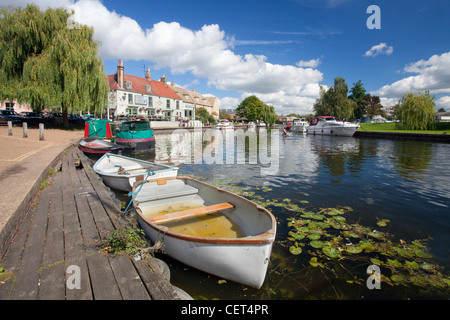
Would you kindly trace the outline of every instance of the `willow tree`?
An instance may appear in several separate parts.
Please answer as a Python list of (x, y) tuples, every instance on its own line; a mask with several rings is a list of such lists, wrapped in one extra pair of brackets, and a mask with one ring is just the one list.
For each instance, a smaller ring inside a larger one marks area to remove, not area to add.
[(75, 29), (65, 29), (57, 34), (48, 48), (39, 56), (31, 58), (25, 63), (23, 77), (25, 85), (32, 92), (31, 88), (36, 88), (36, 95), (39, 96), (38, 89), (46, 89), (40, 96), (44, 96), (49, 92), (51, 96), (50, 101), (54, 104), (60, 105), (63, 112), (64, 124), (68, 125), (67, 116), (68, 112), (88, 111), (96, 113), (102, 113), (107, 105), (107, 96), (109, 89), (102, 62), (98, 54), (98, 45), (93, 39), (93, 29), (86, 26), (80, 26)]
[(271, 106), (264, 104), (264, 105), (261, 112), (261, 120), (265, 122), (266, 124), (271, 125), (275, 124), (278, 118), (275, 112), (275, 110), (273, 106)]
[(16, 100), (28, 102), (27, 92), (22, 81), (24, 65), (29, 58), (35, 56), (39, 56), (50, 44), (55, 34), (67, 27), (67, 21), (70, 15), (68, 12), (62, 9), (49, 9), (42, 13), (36, 5), (28, 5), (25, 9), (18, 8), (8, 9), (4, 8), (0, 10), (0, 100)]
[(410, 93), (405, 94), (396, 109), (395, 113), (400, 122), (398, 125), (401, 129), (412, 130), (427, 130), (432, 128), (434, 118), (435, 106), (434, 97), (428, 91), (423, 94), (420, 93), (417, 95)]
[[(6, 69), (0, 76), (0, 83), (8, 83), (9, 88), (6, 93), (22, 102), (28, 102), (34, 109), (38, 109), (45, 105), (56, 105), (62, 108), (64, 120), (64, 125), (68, 125), (68, 112), (91, 111), (102, 114), (107, 104), (107, 95), (109, 90), (105, 72), (98, 51), (98, 43), (93, 40), (93, 29), (86, 26), (78, 25), (74, 28), (69, 28), (67, 22), (71, 14), (63, 9), (49, 9), (42, 13), (36, 6), (29, 5), (24, 9), (17, 9), (12, 11), (2, 10), (0, 17), (1, 29), (0, 65)], [(15, 56), (21, 57), (15, 60)]]

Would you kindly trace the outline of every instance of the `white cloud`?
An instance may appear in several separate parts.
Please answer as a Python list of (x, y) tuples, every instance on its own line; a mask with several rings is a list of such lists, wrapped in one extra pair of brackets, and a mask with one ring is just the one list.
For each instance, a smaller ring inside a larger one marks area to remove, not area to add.
[(443, 108), (447, 111), (450, 111), (450, 96), (444, 96), (440, 98), (436, 101), (436, 109)]
[(434, 55), (427, 60), (422, 60), (409, 64), (404, 68), (404, 72), (418, 74), (410, 76), (404, 78), (391, 84), (384, 86), (374, 93), (380, 96), (401, 98), (405, 94), (409, 92), (414, 93), (427, 90), (433, 93), (450, 93), (450, 52), (439, 55)]
[(296, 63), (297, 66), (300, 67), (304, 67), (317, 68), (321, 63), (321, 59), (319, 58), (315, 59), (307, 60), (302, 60)]
[(393, 51), (394, 50), (392, 46), (389, 46), (385, 43), (381, 43), (379, 44), (374, 46), (364, 54), (364, 56), (369, 57), (374, 57), (380, 54), (392, 55)]
[(223, 97), (225, 98), (221, 98), (219, 102), (220, 104), (220, 108), (223, 109), (236, 109), (239, 104), (240, 104), (242, 100), (232, 97)]

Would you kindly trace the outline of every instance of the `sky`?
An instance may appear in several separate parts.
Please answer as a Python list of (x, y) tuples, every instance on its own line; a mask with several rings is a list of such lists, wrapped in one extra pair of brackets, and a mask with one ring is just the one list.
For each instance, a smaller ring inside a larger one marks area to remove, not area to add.
[(100, 41), (100, 54), (107, 74), (115, 74), (120, 59), (124, 61), (125, 73), (143, 77), (149, 67), (154, 80), (159, 80), (164, 73), (168, 81), (182, 87), (219, 98), (221, 109), (234, 109), (248, 96), (255, 95), (267, 104), (274, 106), (277, 114), (297, 113), (301, 115), (312, 113), (313, 106), (320, 93), (320, 86), (326, 89), (332, 86), (336, 77), (343, 77), (350, 89), (359, 79), (368, 93), (379, 96), (384, 107), (395, 105), (407, 93), (418, 93), (428, 90), (435, 96), (436, 108), (450, 109), (450, 1), (438, 0), (397, 0), (393, 1), (361, 0), (169, 0), (162, 1), (140, 0), (0, 0), (0, 7), (25, 7), (27, 3), (35, 3), (43, 10), (49, 7), (65, 7), (74, 11), (74, 21), (94, 27), (94, 39)]

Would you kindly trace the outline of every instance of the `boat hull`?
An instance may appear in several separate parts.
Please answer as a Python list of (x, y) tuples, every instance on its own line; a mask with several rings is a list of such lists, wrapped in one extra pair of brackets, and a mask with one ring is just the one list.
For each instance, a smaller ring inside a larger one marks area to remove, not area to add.
[(309, 126), (305, 131), (309, 134), (318, 135), (339, 136), (345, 136), (349, 137), (353, 136), (359, 127), (357, 126), (348, 126), (342, 127), (338, 126), (328, 127), (324, 127), (314, 128), (313, 126)]
[[(101, 177), (105, 185), (116, 190), (128, 192), (132, 190), (133, 186), (136, 182), (142, 182), (146, 179), (176, 177), (178, 173), (178, 169), (179, 168), (136, 159), (118, 155), (111, 155), (107, 154), (102, 156), (93, 166), (94, 171)], [(129, 173), (119, 173), (119, 168), (130, 171)], [(150, 168), (147, 170), (143, 168)]]
[[(145, 184), (135, 198), (133, 203), (137, 213), (137, 220), (146, 234), (153, 242), (162, 241), (166, 253), (175, 259), (187, 265), (218, 277), (253, 287), (259, 288), (263, 285), (269, 262), (276, 231), (276, 221), (272, 214), (265, 209), (242, 197), (186, 177), (178, 177), (174, 179), (183, 181), (186, 185), (198, 190), (198, 194), (182, 195), (175, 197), (164, 199), (164, 192), (159, 192), (151, 200), (147, 201), (146, 189)], [(173, 205), (178, 201), (185, 203), (197, 197), (209, 203), (216, 203), (227, 202), (234, 205), (234, 208), (220, 211), (226, 216), (233, 221), (244, 231), (244, 235), (237, 237), (222, 238), (194, 236), (176, 232), (166, 226), (155, 223), (152, 219), (145, 215), (146, 210), (162, 204), (169, 206)], [(137, 190), (138, 186), (133, 189)]]
[(107, 153), (114, 153), (116, 154), (123, 150), (123, 147), (111, 142), (105, 141), (99, 139), (91, 138), (82, 138), (79, 143), (79, 149), (87, 156), (91, 157), (98, 158), (102, 156)]

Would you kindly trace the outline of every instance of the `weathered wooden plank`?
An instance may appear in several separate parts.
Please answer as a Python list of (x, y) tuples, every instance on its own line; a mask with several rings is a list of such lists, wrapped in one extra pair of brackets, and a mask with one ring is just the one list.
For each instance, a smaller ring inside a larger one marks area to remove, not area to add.
[(41, 191), (39, 198), (39, 202), (36, 206), (31, 227), (24, 248), (21, 265), (12, 291), (11, 298), (12, 300), (21, 299), (36, 299), (38, 291), (39, 281), (39, 270), (41, 265), (48, 219), (47, 220), (50, 198), (50, 188), (48, 187)]
[(41, 273), (39, 289), (37, 297), (38, 300), (65, 300), (65, 269), (64, 260), (57, 263), (52, 265), (44, 265)]
[(111, 265), (121, 293), (123, 300), (152, 300), (144, 285), (131, 260), (129, 256), (117, 256), (109, 259)]
[(136, 261), (132, 261), (136, 268), (142, 280), (150, 294), (153, 300), (180, 300), (174, 289), (170, 284), (163, 276), (161, 271), (152, 257), (148, 259)]
[(97, 254), (94, 254), (87, 257), (87, 261), (89, 270), (94, 299), (97, 300), (118, 300), (122, 299), (119, 288), (117, 284), (109, 262), (108, 257)]

